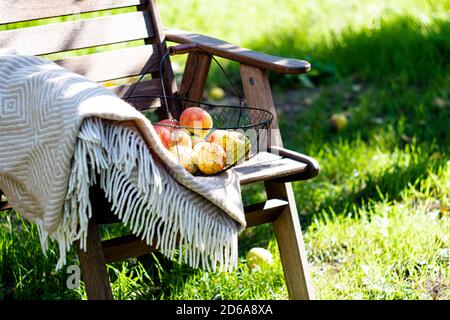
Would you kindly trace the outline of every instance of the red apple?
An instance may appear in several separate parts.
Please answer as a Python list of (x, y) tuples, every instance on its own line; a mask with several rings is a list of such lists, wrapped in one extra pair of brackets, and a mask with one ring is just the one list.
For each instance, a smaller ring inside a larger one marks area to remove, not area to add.
[(213, 121), (209, 113), (203, 109), (199, 107), (192, 107), (185, 109), (182, 113), (180, 117), (180, 125), (187, 128), (190, 132), (195, 134), (201, 137), (205, 137), (213, 125)]
[(158, 134), (164, 146), (168, 149), (173, 146), (173, 144), (172, 135), (176, 128), (179, 124), (177, 120), (173, 119), (166, 119), (162, 120), (157, 123), (153, 124), (153, 126), (155, 130)]

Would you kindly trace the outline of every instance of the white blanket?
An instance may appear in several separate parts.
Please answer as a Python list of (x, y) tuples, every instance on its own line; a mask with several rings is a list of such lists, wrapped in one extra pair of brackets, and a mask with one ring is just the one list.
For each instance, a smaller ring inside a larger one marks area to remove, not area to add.
[(217, 177), (194, 177), (180, 166), (174, 156), (164, 148), (150, 122), (139, 112), (108, 90), (47, 60), (5, 52), (0, 54), (0, 188), (17, 211), (28, 220), (38, 225), (42, 247), (46, 250), (48, 237), (57, 241), (60, 249), (60, 259), (56, 268), (61, 268), (65, 263), (65, 257), (74, 241), (79, 239), (84, 249), (88, 222), (93, 214), (89, 199), (89, 187), (96, 183), (104, 190), (108, 199), (113, 204), (113, 211), (130, 230), (149, 244), (156, 243), (160, 251), (170, 258), (176, 257), (191, 266), (212, 269), (231, 270), (237, 263), (237, 236), (245, 224), (238, 177), (232, 172), (228, 171)]

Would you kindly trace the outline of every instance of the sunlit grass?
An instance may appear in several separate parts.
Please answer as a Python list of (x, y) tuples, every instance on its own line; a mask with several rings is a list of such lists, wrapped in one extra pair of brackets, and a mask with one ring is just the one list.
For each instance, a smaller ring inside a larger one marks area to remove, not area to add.
[[(324, 299), (450, 299), (450, 132), (447, 127), (450, 116), (450, 21), (450, 1), (355, 1), (259, 1), (205, 1), (158, 1), (165, 25), (212, 35), (240, 45), (284, 56), (309, 59), (314, 68), (308, 77), (270, 75), (274, 85), (285, 146), (315, 157), (321, 165), (321, 175), (310, 181), (294, 182), (294, 188), (317, 296)], [(265, 225), (245, 230), (241, 236), (239, 269), (231, 274), (209, 273), (174, 264), (159, 255), (112, 264), (109, 268), (114, 296), (120, 299), (286, 299), (287, 294), (274, 236), (270, 226)], [(55, 273), (56, 249), (53, 245), (45, 258), (41, 251), (35, 227), (10, 213), (1, 213), (0, 240), (0, 298), (86, 298), (84, 288), (67, 290), (65, 270)], [(267, 247), (275, 255), (275, 266), (252, 273), (246, 266), (245, 252), (253, 246)], [(338, 133), (330, 131), (328, 119), (334, 112), (344, 112), (350, 119), (346, 129)], [(261, 185), (245, 189), (244, 202), (261, 201), (265, 196)], [(220, 74), (213, 70), (208, 80), (229, 89)], [(227, 65), (235, 80), (239, 81), (236, 65)], [(73, 251), (68, 264), (78, 262)], [(283, 102), (287, 95), (291, 102)]]
[(319, 291), (322, 299), (448, 299), (450, 295), (449, 248), (450, 244), (449, 191), (450, 163), (437, 171), (443, 176), (433, 175), (421, 182), (419, 188), (407, 188), (399, 202), (391, 202), (387, 199), (377, 202), (371, 202), (363, 209), (354, 208), (347, 211), (345, 215), (337, 215), (332, 211), (315, 220), (307, 232), (307, 240), (310, 257), (313, 261), (316, 286), (324, 289)]

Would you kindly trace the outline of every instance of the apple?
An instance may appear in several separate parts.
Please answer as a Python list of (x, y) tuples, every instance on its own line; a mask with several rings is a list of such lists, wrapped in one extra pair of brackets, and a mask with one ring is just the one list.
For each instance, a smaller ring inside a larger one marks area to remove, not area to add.
[(246, 158), (248, 158), (251, 145), (249, 139), (243, 134), (236, 131), (216, 130), (207, 137), (207, 141), (212, 143), (216, 143), (222, 146), (226, 153), (226, 164), (230, 165), (235, 163)]
[(173, 119), (164, 119), (152, 125), (159, 136), (163, 145), (168, 149), (173, 145), (172, 137), (172, 133), (174, 132), (176, 128), (179, 124), (177, 120)]
[(209, 92), (209, 95), (213, 100), (218, 101), (222, 100), (225, 96), (225, 93), (223, 89), (219, 87), (215, 86), (211, 88)]
[(179, 126), (179, 121), (175, 119), (162, 119), (164, 120), (160, 120), (157, 124), (167, 125), (172, 126), (174, 127)]
[(183, 146), (187, 147), (192, 148), (193, 145), (192, 142), (190, 135), (187, 130), (181, 129), (177, 129), (172, 132), (171, 141), (172, 139), (172, 146)]
[(205, 174), (209, 175), (217, 173), (222, 170), (225, 166), (225, 160), (226, 156), (225, 152), (221, 146), (217, 144), (208, 142), (200, 142), (194, 146), (194, 150), (196, 153), (196, 163), (200, 171)]
[(214, 143), (221, 145), (225, 150), (226, 144), (226, 139), (227, 131), (225, 130), (214, 130), (206, 139), (206, 141), (213, 143)]
[(205, 140), (201, 138), (200, 137), (195, 135), (191, 135), (191, 137), (192, 147), (193, 147), (197, 144), (201, 142), (204, 142)]
[(169, 151), (173, 154), (174, 154), (184, 169), (193, 174), (197, 172), (198, 168), (196, 164), (196, 154), (194, 150), (189, 147), (183, 146), (174, 146), (169, 149)]
[(189, 132), (194, 134), (203, 138), (209, 133), (209, 129), (213, 128), (213, 121), (209, 113), (203, 109), (199, 107), (189, 107), (182, 112), (180, 116), (180, 125), (187, 128)]
[(330, 117), (329, 122), (329, 123), (331, 127), (334, 131), (339, 132), (345, 129), (348, 123), (348, 120), (345, 114), (341, 113), (337, 113), (339, 114), (334, 114)]
[(263, 268), (269, 266), (273, 264), (273, 258), (271, 253), (267, 250), (263, 248), (255, 247), (248, 251), (246, 258), (248, 267), (252, 270), (256, 267)]

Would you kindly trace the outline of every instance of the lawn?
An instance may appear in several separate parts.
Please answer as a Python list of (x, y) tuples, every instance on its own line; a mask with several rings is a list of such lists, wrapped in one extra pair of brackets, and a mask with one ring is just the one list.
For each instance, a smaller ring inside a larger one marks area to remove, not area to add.
[[(312, 61), (313, 70), (306, 76), (279, 76), (271, 73), (285, 147), (316, 157), (321, 166), (321, 175), (310, 181), (293, 183), (316, 294), (319, 299), (450, 299), (450, 1), (401, 0), (397, 1), (342, 1), (286, 0), (279, 2), (267, 0), (232, 1), (180, 0), (159, 2), (164, 25), (209, 34), (243, 46), (275, 54)], [(159, 255), (113, 264), (109, 267), (115, 299), (287, 299), (287, 293), (273, 233), (268, 225), (245, 230), (240, 239), (240, 261), (238, 270), (231, 274), (209, 273), (173, 263)], [(67, 271), (54, 272), (58, 251), (53, 245), (45, 258), (41, 251), (36, 228), (15, 214), (1, 212), (0, 217), (0, 298), (33, 299), (86, 298), (83, 286), (76, 290), (66, 289)], [(274, 267), (250, 272), (245, 263), (245, 252), (255, 246), (267, 247), (275, 256)], [(349, 120), (348, 126), (338, 133), (331, 130), (327, 119), (334, 113), (345, 113)], [(264, 199), (265, 195), (260, 185), (244, 189), (246, 202)], [(209, 76), (209, 86), (218, 85), (230, 89), (216, 67)], [(223, 62), (238, 82), (237, 66)], [(78, 264), (73, 251), (68, 264)]]

